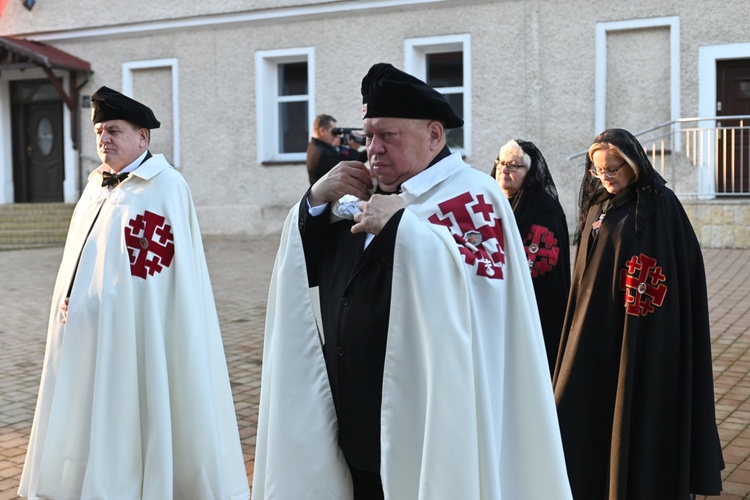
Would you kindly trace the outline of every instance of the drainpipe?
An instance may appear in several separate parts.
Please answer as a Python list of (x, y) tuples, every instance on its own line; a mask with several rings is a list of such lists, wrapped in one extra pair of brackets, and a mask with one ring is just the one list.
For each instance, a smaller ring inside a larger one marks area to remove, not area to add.
[(76, 143), (78, 151), (77, 180), (78, 198), (82, 194), (83, 188), (83, 170), (82, 172), (84, 155), (82, 152), (80, 124), (80, 110), (81, 106), (80, 97), (80, 91), (89, 81), (89, 72), (84, 73), (85, 77), (84, 81), (76, 87), (76, 93), (75, 104), (77, 107), (75, 114), (75, 131)]

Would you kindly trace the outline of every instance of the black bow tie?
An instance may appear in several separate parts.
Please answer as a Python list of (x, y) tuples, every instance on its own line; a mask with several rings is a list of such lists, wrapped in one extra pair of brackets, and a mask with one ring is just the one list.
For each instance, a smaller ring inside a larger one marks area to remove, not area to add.
[(106, 171), (102, 173), (103, 178), (101, 186), (104, 187), (111, 186), (115, 186), (127, 178), (129, 174), (127, 173), (123, 173), (117, 174)]

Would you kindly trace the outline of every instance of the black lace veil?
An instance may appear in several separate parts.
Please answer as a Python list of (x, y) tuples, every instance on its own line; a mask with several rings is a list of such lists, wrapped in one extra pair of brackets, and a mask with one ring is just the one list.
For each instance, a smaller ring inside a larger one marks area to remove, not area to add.
[[(544, 156), (534, 143), (519, 139), (514, 139), (530, 160), (529, 169), (519, 191), (509, 199), (519, 228), (523, 232), (528, 230), (531, 224), (531, 209), (534, 204), (541, 202), (546, 193), (559, 206), (558, 193)], [(497, 164), (492, 169), (490, 175), (495, 179)]]
[(646, 153), (637, 138), (627, 131), (622, 129), (607, 129), (596, 137), (586, 156), (585, 167), (578, 197), (579, 213), (577, 228), (574, 241), (578, 242), (583, 231), (589, 209), (598, 201), (598, 196), (604, 189), (599, 179), (595, 178), (589, 174), (588, 170), (594, 167), (591, 158), (592, 148), (599, 144), (608, 144), (612, 152), (623, 159), (636, 173), (636, 179), (632, 185), (637, 194), (635, 228), (637, 235), (645, 218), (650, 216), (656, 206), (655, 203), (663, 191), (666, 181), (653, 167)]

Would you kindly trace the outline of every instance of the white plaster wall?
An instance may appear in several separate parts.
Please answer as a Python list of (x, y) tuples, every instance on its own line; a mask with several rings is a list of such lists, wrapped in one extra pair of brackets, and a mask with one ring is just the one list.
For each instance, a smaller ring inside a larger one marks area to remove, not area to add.
[(607, 40), (608, 57), (607, 74), (607, 108), (606, 119), (607, 127), (622, 128), (636, 132), (670, 120), (670, 100), (663, 97), (670, 95), (670, 27), (659, 28), (639, 29), (609, 33)]
[[(576, 202), (582, 171), (582, 159), (568, 161), (567, 156), (586, 148), (599, 131), (594, 129), (595, 30), (597, 23), (678, 16), (680, 20), (680, 115), (696, 117), (698, 102), (698, 47), (709, 44), (749, 42), (747, 0), (727, 0), (721, 9), (700, 0), (635, 0), (615, 3), (602, 0), (504, 0), (449, 2), (421, 7), (417, 4), (367, 11), (352, 9), (327, 18), (312, 14), (300, 17), (168, 30), (154, 34), (126, 36), (60, 35), (52, 44), (91, 62), (95, 72), (82, 91), (89, 94), (101, 85), (122, 88), (122, 63), (165, 58), (178, 59), (181, 170), (191, 186), (205, 233), (270, 233), (278, 230), (285, 214), (307, 188), (306, 168), (300, 164), (265, 166), (257, 164), (257, 129), (256, 117), (254, 56), (256, 51), (314, 46), (316, 67), (316, 112), (333, 114), (344, 127), (360, 125), (360, 81), (371, 64), (383, 61), (404, 67), (403, 39), (467, 33), (471, 38), (472, 154), (466, 161), (488, 173), (499, 147), (512, 137), (534, 141), (544, 153), (552, 170), (571, 228), (577, 219)], [(607, 126), (640, 127), (653, 125), (669, 117), (669, 37), (667, 28), (613, 33), (608, 51)], [(156, 7), (148, 0), (129, 1), (127, 12), (115, 6), (87, 0), (40, 1), (30, 14), (12, 1), (0, 22), (0, 35), (104, 25), (112, 21), (136, 23), (165, 16), (199, 16), (210, 13), (263, 10), (272, 13), (277, 6), (329, 6), (331, 2), (285, 1), (167, 2)], [(82, 153), (95, 157), (93, 134), (84, 112)], [(157, 83), (136, 81), (135, 91), (156, 95), (165, 85), (160, 75)], [(168, 151), (172, 143), (160, 136), (170, 129), (163, 127), (155, 132), (152, 144)], [(81, 169), (90, 170), (96, 163), (83, 159)], [(146, 103), (160, 109), (158, 118), (163, 121), (162, 103)], [(726, 22), (726, 12), (733, 12), (733, 22)]]
[(226, 14), (288, 7), (311, 6), (328, 3), (324, 0), (224, 0), (220, 1), (180, 0), (131, 0), (124, 2), (102, 2), (98, 0), (68, 0), (60, 1), (38, 0), (30, 12), (18, 1), (10, 0), (6, 8), (6, 12), (0, 19), (0, 33), (35, 33), (112, 25), (201, 16), (216, 16)]

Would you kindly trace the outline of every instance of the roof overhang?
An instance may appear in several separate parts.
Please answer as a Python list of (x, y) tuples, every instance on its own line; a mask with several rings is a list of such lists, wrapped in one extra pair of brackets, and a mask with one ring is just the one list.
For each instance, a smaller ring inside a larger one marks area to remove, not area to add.
[[(79, 113), (77, 103), (79, 96), (79, 75), (83, 75), (83, 82), (81, 86), (85, 83), (92, 72), (90, 63), (45, 43), (11, 36), (0, 37), (0, 71), (19, 70), (34, 68), (41, 68), (70, 111), (71, 129), (71, 137), (74, 148), (77, 148), (77, 134), (79, 119)], [(70, 76), (68, 80), (69, 87), (67, 92), (60, 80), (55, 74), (55, 70), (68, 72)]]
[(90, 63), (45, 43), (11, 36), (0, 37), (0, 70), (25, 69), (39, 67), (46, 68), (50, 70), (62, 70), (83, 73), (91, 73), (91, 67)]

